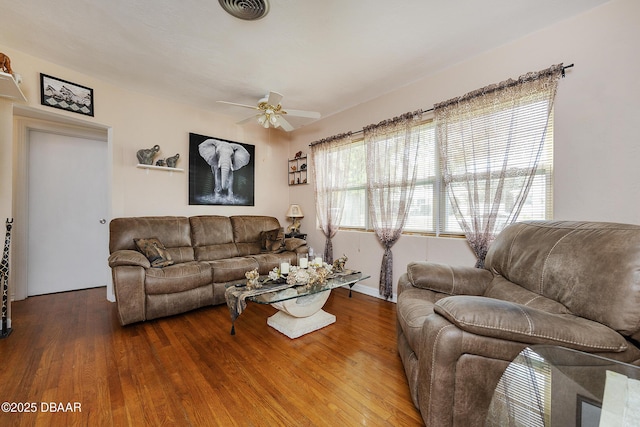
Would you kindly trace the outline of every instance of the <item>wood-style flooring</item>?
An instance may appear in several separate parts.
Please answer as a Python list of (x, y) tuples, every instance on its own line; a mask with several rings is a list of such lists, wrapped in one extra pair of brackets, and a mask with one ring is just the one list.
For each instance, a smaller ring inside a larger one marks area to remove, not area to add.
[(204, 308), (177, 316), (120, 327), (114, 305), (105, 300), (105, 288), (87, 290), (33, 297), (12, 304), (13, 334), (0, 341), (0, 402), (15, 402), (10, 409), (36, 411), (18, 413), (0, 412), (0, 426), (358, 426), (420, 426), (424, 423), (412, 403), (396, 344), (395, 304), (354, 292), (351, 299), (345, 289), (334, 290), (324, 309), (337, 316), (337, 322), (316, 332), (292, 340), (268, 326), (265, 319), (276, 311), (270, 306), (251, 303), (236, 323), (236, 335), (231, 337), (229, 313), (225, 305)]

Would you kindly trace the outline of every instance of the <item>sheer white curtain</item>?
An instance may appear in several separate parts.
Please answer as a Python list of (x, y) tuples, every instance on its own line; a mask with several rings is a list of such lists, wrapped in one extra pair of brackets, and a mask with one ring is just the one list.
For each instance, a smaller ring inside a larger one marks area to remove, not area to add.
[(517, 80), (509, 80), (474, 91), (460, 97), (435, 105), (435, 123), (441, 158), (443, 181), (454, 212), (477, 259), (476, 267), (483, 267), (489, 245), (503, 228), (517, 219), (535, 176), (538, 163), (543, 148), (558, 81), (564, 67), (560, 64), (538, 72), (532, 72), (522, 76)]
[(387, 299), (392, 297), (393, 275), (393, 261), (391, 248), (399, 238), (404, 227), (415, 187), (418, 157), (419, 136), (420, 134), (418, 125), (422, 118), (422, 111), (418, 111), (363, 128), (367, 163), (367, 191), (370, 221), (378, 239), (385, 248), (380, 271), (379, 293)]
[(352, 146), (351, 141), (351, 132), (319, 140), (311, 144), (312, 164), (312, 172), (316, 205), (316, 213), (322, 231), (326, 238), (323, 259), (329, 264), (333, 262), (333, 254), (332, 239), (338, 231), (344, 208), (345, 196), (344, 188), (350, 172), (351, 150)]

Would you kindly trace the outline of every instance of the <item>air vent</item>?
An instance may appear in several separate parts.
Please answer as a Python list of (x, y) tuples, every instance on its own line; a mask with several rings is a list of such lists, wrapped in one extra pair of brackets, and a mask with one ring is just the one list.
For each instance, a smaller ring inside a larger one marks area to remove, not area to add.
[(267, 15), (269, 8), (267, 0), (219, 0), (220, 4), (225, 11), (237, 18), (245, 20), (257, 20), (262, 18)]

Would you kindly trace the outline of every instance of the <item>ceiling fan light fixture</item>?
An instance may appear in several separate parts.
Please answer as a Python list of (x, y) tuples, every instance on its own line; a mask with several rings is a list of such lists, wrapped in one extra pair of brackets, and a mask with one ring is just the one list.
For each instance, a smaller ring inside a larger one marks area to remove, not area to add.
[(280, 102), (283, 98), (282, 94), (276, 92), (270, 91), (267, 96), (258, 100), (257, 106), (225, 101), (218, 101), (218, 102), (251, 109), (255, 111), (257, 110), (257, 114), (246, 118), (236, 123), (242, 125), (255, 119), (261, 127), (267, 128), (271, 127), (280, 128), (287, 132), (293, 131), (296, 128), (284, 117), (304, 117), (314, 119), (320, 119), (320, 113), (312, 111), (283, 109)]
[(258, 20), (266, 16), (269, 10), (269, 5), (267, 0), (219, 0), (221, 7), (228, 13), (237, 18), (245, 20)]

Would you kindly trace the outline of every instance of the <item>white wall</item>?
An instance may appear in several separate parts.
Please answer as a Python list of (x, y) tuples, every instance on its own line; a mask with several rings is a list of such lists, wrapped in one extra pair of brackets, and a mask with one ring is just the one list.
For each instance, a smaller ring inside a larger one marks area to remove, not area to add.
[[(310, 142), (343, 132), (360, 130), (364, 126), (420, 108), (430, 108), (435, 103), (458, 96), (475, 89), (532, 71), (540, 70), (557, 63), (576, 64), (560, 82), (555, 107), (554, 188), (554, 219), (597, 220), (640, 224), (640, 146), (636, 124), (640, 116), (640, 59), (636, 44), (640, 37), (640, 2), (633, 0), (615, 1), (444, 70), (398, 90), (328, 118), (295, 132), (289, 153), (301, 150), (308, 152)], [(427, 260), (472, 266), (475, 259), (464, 240), (411, 236), (403, 236), (392, 249), (394, 256), (394, 285), (411, 260)], [(373, 276), (366, 284), (366, 293), (377, 293), (380, 266), (383, 250), (372, 233), (340, 232), (334, 240), (334, 256), (348, 254), (350, 266), (360, 268)], [(301, 205), (305, 214), (302, 230), (310, 233), (309, 243), (319, 249), (324, 248), (324, 236), (315, 229), (314, 200), (311, 187), (301, 186), (291, 188), (290, 200)]]
[[(113, 195), (112, 216), (222, 214), (263, 214), (276, 216), (283, 222), (288, 203), (288, 190), (286, 170), (287, 138), (280, 131), (266, 130), (257, 126), (237, 126), (234, 119), (166, 100), (135, 93), (121, 87), (33, 57), (5, 46), (0, 46), (0, 50), (11, 57), (14, 70), (23, 76), (21, 88), (28, 100), (27, 107), (39, 111), (110, 128), (112, 133), (113, 150), (112, 191)], [(188, 206), (188, 136), (190, 132), (256, 145), (256, 186), (254, 207)], [(95, 117), (89, 117), (40, 105), (39, 72), (77, 83), (94, 89)], [(186, 169), (184, 173), (169, 173), (162, 171), (146, 171), (135, 167), (137, 163), (136, 150), (159, 144), (162, 150), (156, 158), (163, 158), (179, 153), (180, 159), (177, 166)]]
[[(132, 92), (109, 82), (102, 81), (56, 64), (41, 60), (6, 46), (0, 46), (0, 50), (11, 57), (14, 72), (22, 74), (23, 82), (20, 87), (29, 101), (14, 108), (10, 102), (0, 99), (0, 219), (16, 216), (17, 182), (25, 176), (18, 164), (17, 145), (23, 142), (14, 124), (14, 113), (42, 116), (108, 130), (111, 140), (111, 217), (153, 215), (185, 215), (214, 214), (225, 215), (246, 214), (276, 216), (284, 226), (287, 222), (285, 215), (289, 203), (288, 196), (287, 173), (288, 136), (279, 131), (265, 130), (257, 126), (235, 126), (235, 119), (177, 103)], [(213, 206), (189, 206), (188, 191), (189, 132), (255, 145), (255, 207)], [(40, 105), (40, 72), (89, 87), (94, 90), (95, 118)], [(179, 153), (181, 157), (177, 166), (184, 169), (184, 173), (137, 169), (136, 151), (141, 148), (148, 148), (156, 144), (162, 147), (158, 159)], [(17, 273), (24, 260), (14, 232), (11, 262), (13, 273)], [(14, 283), (17, 274), (11, 274), (11, 295), (22, 296), (15, 292)], [(24, 218), (15, 218), (17, 224)]]

